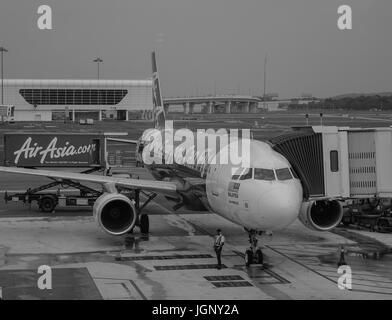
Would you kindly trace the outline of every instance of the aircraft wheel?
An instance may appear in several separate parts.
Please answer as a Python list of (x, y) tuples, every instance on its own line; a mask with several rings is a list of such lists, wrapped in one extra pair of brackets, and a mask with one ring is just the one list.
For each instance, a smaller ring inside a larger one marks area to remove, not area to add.
[(263, 254), (261, 249), (258, 249), (256, 252), (257, 265), (258, 264), (263, 264)]
[(146, 234), (150, 233), (149, 232), (149, 218), (147, 214), (143, 214), (141, 215), (140, 216), (140, 229), (141, 233)]
[(251, 250), (247, 250), (245, 253), (245, 263), (247, 267), (251, 264), (253, 263), (253, 252)]

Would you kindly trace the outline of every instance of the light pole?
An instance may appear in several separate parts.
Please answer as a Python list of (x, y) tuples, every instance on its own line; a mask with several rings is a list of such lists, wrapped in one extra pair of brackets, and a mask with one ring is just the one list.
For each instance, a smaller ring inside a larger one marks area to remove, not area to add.
[(266, 105), (265, 101), (266, 97), (266, 84), (267, 78), (266, 80), (267, 74), (267, 54), (265, 54), (264, 65), (264, 80), (263, 85), (264, 83), (263, 92), (263, 108), (265, 112)]
[(3, 81), (4, 83), (3, 74), (3, 55), (6, 51), (7, 52), (9, 51), (3, 47), (0, 47), (1, 57), (1, 103), (3, 106), (4, 102), (3, 100), (4, 96), (4, 90)]
[(104, 61), (99, 57), (96, 58), (92, 61), (97, 62), (98, 74), (97, 80), (98, 79), (99, 81), (100, 77), (100, 63), (101, 63)]
[[(96, 57), (93, 61), (97, 63), (97, 69), (98, 71), (97, 76), (97, 80), (101, 79), (100, 78), (100, 63), (104, 62), (103, 61), (100, 57)], [(101, 101), (100, 96), (100, 92), (98, 89), (98, 105), (100, 106)], [(103, 111), (99, 110), (100, 115), (99, 116), (99, 121), (101, 118), (101, 112)]]

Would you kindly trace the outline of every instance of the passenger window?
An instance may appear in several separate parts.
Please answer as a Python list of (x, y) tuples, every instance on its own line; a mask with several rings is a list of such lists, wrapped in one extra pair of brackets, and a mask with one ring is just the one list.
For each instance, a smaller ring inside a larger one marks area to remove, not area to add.
[(242, 173), (240, 177), (239, 176), (239, 180), (243, 180), (252, 179), (252, 175), (253, 169), (251, 168), (246, 168)]
[(289, 180), (293, 178), (291, 174), (289, 169), (287, 168), (280, 168), (282, 169), (277, 169), (276, 172), (277, 179), (282, 181), (285, 180)]
[(275, 180), (275, 175), (273, 170), (269, 169), (267, 169), (255, 168), (254, 173), (254, 178), (257, 180), (264, 180), (271, 181)]
[(338, 156), (338, 152), (337, 150), (333, 150), (331, 151), (330, 152), (330, 168), (331, 172), (337, 172), (339, 169)]

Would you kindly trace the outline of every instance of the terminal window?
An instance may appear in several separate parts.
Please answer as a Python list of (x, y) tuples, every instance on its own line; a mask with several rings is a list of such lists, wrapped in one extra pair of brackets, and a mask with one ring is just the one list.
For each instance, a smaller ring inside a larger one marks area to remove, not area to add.
[(115, 105), (121, 102), (121, 101), (127, 94), (129, 90), (121, 89), (20, 89), (19, 92), (28, 103), (34, 105)]
[(337, 150), (333, 150), (331, 151), (330, 152), (330, 168), (331, 172), (337, 172), (339, 169), (338, 156), (338, 152)]

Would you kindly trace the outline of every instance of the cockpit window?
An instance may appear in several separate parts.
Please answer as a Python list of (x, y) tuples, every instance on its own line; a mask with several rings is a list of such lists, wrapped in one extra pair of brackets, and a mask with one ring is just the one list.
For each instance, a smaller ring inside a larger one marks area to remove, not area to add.
[(233, 174), (231, 179), (234, 180), (238, 180), (236, 179), (243, 180), (252, 179), (253, 168), (238, 168), (234, 174)]
[(237, 180), (241, 174), (243, 170), (243, 168), (238, 168), (232, 176), (231, 179), (233, 180)]
[(290, 168), (290, 170), (292, 174), (295, 179), (299, 179), (299, 177), (296, 172), (293, 168)]
[(252, 179), (252, 173), (253, 169), (251, 168), (246, 168), (242, 173), (239, 178), (239, 180), (243, 180)]
[(293, 178), (289, 169), (290, 168), (281, 168), (276, 170), (277, 179), (280, 180), (288, 180), (293, 179)]
[(275, 175), (273, 170), (269, 169), (254, 168), (254, 178), (257, 180), (264, 180), (271, 181), (275, 180)]

